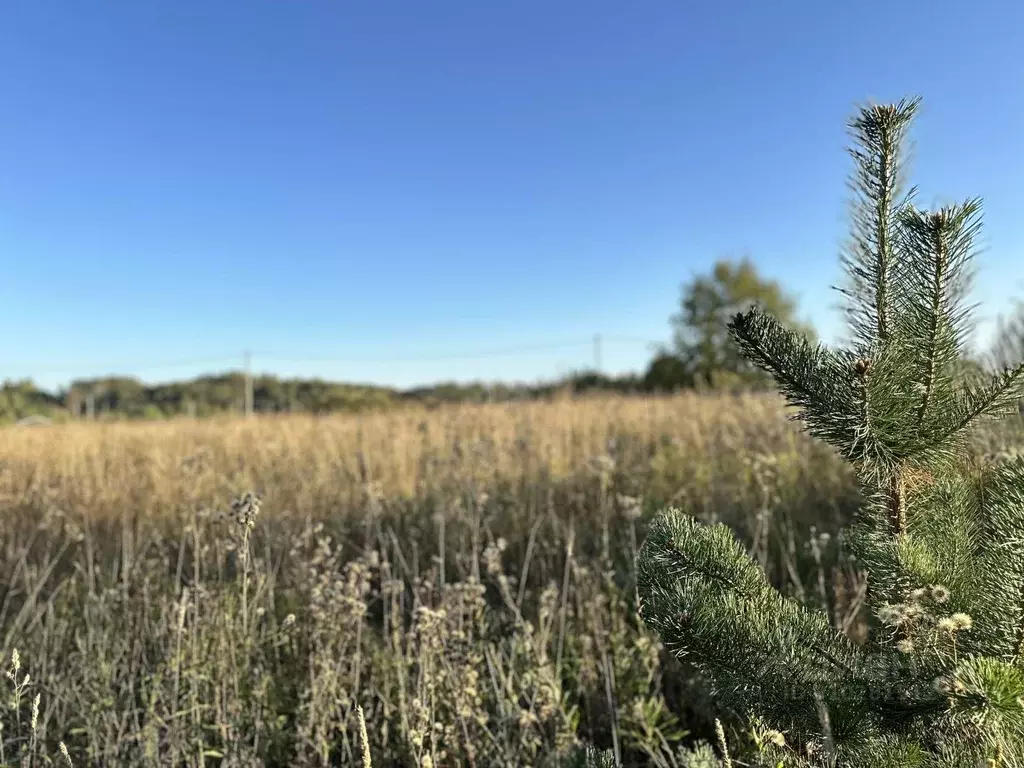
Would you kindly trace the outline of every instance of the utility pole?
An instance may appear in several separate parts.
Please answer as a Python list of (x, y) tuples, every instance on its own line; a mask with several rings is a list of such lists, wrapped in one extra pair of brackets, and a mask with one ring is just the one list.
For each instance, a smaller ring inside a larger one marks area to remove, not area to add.
[(244, 408), (246, 418), (251, 416), (253, 412), (253, 386), (251, 364), (251, 355), (248, 350), (244, 352), (244, 373), (245, 379)]
[(594, 339), (594, 365), (595, 373), (600, 373), (602, 364), (601, 353), (601, 334), (595, 334)]
[(89, 421), (93, 421), (95, 417), (95, 389), (90, 389), (86, 396), (87, 418)]

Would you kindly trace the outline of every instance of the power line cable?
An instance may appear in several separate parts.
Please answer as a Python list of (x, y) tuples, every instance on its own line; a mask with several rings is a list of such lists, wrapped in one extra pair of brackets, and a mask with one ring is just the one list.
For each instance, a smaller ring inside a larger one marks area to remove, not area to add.
[(515, 355), (530, 352), (581, 347), (592, 345), (593, 339), (585, 340), (490, 349), (467, 353), (453, 353), (406, 355), (370, 356), (299, 356), (261, 352), (254, 352), (254, 357), (281, 362), (336, 362), (341, 363), (364, 362), (393, 362), (468, 359), (479, 359), (490, 357)]
[(665, 340), (654, 340), (646, 338), (626, 336), (609, 335), (611, 336), (601, 336), (604, 341), (615, 343), (634, 344), (640, 344), (657, 345), (664, 344)]
[[(292, 354), (254, 351), (251, 358), (273, 362), (312, 363), (389, 363), (481, 359), (564, 349), (590, 347), (594, 346), (594, 337), (575, 340), (569, 340), (539, 344), (529, 344), (478, 350), (474, 352), (400, 355), (376, 355), (304, 356)], [(213, 358), (195, 358), (166, 361), (150, 361), (128, 365), (123, 362), (103, 364), (89, 362), (33, 371), (31, 377), (66, 375), (84, 378), (76, 371), (89, 370), (99, 370), (118, 371), (118, 373), (100, 374), (95, 377), (112, 376), (130, 376), (176, 368), (229, 364), (243, 370), (242, 359), (237, 355), (226, 355)], [(658, 345), (663, 342), (637, 337), (616, 335), (608, 336), (600, 335), (601, 343)]]
[[(341, 363), (360, 362), (391, 362), (472, 359), (500, 356), (514, 355), (528, 352), (543, 351), (590, 346), (594, 345), (594, 336), (589, 339), (533, 345), (523, 345), (464, 353), (448, 353), (394, 356), (301, 356), (285, 353), (255, 352), (254, 356), (279, 362), (337, 362)], [(624, 344), (647, 344), (656, 345), (664, 342), (644, 338), (624, 336), (602, 336), (602, 341)]]

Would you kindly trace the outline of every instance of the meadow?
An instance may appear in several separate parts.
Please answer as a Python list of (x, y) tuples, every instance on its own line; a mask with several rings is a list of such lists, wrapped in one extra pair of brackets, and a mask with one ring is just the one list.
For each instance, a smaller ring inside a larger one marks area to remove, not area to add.
[[(685, 766), (684, 744), (713, 737), (714, 718), (722, 718), (733, 744), (749, 739), (732, 713), (718, 710), (701, 682), (636, 619), (634, 558), (652, 517), (667, 505), (731, 525), (778, 587), (797, 599), (823, 607), (842, 631), (862, 633), (862, 576), (837, 554), (837, 532), (858, 506), (855, 478), (838, 456), (801, 433), (777, 397), (685, 394), (659, 398), (608, 396), (513, 404), (414, 408), (354, 416), (293, 416), (103, 424), (80, 423), (0, 430), (0, 628), (8, 707), (0, 715), (0, 765), (304, 766), (365, 764), (364, 741), (374, 766), (534, 766), (570, 764), (587, 744), (614, 751), (623, 765)], [(1017, 421), (976, 435), (977, 452), (1010, 450), (1022, 429)]]

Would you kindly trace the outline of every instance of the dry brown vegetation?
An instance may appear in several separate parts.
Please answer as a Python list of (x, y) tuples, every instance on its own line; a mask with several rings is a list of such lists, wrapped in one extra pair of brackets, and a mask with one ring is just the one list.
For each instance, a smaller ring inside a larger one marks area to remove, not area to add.
[(0, 538), (0, 629), (7, 666), (17, 648), (21, 667), (6, 682), (15, 699), (1, 717), (0, 760), (37, 765), (62, 760), (61, 742), (76, 765), (358, 765), (362, 759), (356, 706), (364, 712), (373, 765), (563, 765), (586, 743), (614, 750), (625, 765), (684, 766), (682, 742), (711, 735), (716, 712), (697, 681), (635, 620), (634, 557), (652, 515), (668, 503), (734, 525), (778, 585), (801, 599), (827, 606), (837, 622), (851, 624), (857, 615), (857, 578), (834, 557), (832, 533), (857, 504), (852, 479), (838, 457), (798, 433), (776, 398), (685, 395), (658, 399), (607, 398), (395, 412), (361, 416), (54, 426), (0, 431), (0, 498), (6, 523)]
[[(670, 448), (680, 455), (744, 453), (743, 449), (769, 441), (774, 450), (797, 439), (775, 398), (684, 396), (660, 398), (602, 398), (426, 409), (413, 408), (358, 416), (267, 416), (249, 420), (235, 418), (99, 424), (75, 423), (38, 428), (0, 430), (0, 493), (5, 504), (37, 502), (44, 488), (92, 519), (131, 514), (164, 516), (197, 496), (200, 502), (223, 502), (223, 493), (261, 487), (275, 515), (311, 513), (329, 507), (359, 503), (369, 483), (390, 499), (420, 497), (427, 489), (455, 484), (528, 483), (541, 478), (557, 482), (590, 466), (594, 459), (611, 451), (627, 460), (665, 459)], [(201, 473), (201, 484), (188, 470), (189, 463), (202, 458), (214, 472)], [(692, 479), (680, 476), (680, 488)]]

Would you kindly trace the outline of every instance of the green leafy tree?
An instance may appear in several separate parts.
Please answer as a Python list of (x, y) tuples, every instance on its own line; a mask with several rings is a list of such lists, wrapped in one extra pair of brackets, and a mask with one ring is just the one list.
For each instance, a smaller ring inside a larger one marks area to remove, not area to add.
[(688, 367), (681, 358), (669, 352), (662, 351), (651, 361), (643, 378), (643, 386), (645, 390), (657, 392), (670, 392), (680, 388), (693, 386), (693, 378)]
[(739, 261), (719, 260), (708, 275), (697, 276), (683, 286), (679, 312), (670, 320), (674, 328), (673, 352), (683, 365), (686, 385), (706, 387), (732, 386), (738, 384), (763, 385), (771, 380), (744, 356), (727, 331), (727, 322), (735, 314), (746, 310), (755, 304), (808, 337), (813, 337), (813, 329), (795, 320), (796, 301), (785, 293), (778, 282), (762, 278), (749, 257)]
[(11, 422), (30, 416), (39, 415), (47, 415), (53, 413), (59, 404), (58, 399), (37, 388), (31, 380), (11, 381), (7, 380), (0, 384), (0, 424)]
[(863, 768), (1024, 766), (1024, 461), (1016, 459), (987, 464), (967, 460), (966, 431), (978, 421), (1014, 411), (1024, 377), (1024, 363), (1003, 366), (986, 377), (961, 375), (970, 307), (964, 306), (981, 210), (977, 199), (931, 211), (918, 210), (903, 184), (902, 150), (918, 101), (865, 107), (852, 119), (855, 207), (851, 245), (843, 261), (851, 281), (845, 292), (853, 339), (846, 350), (814, 345), (757, 307), (735, 315), (728, 328), (745, 356), (773, 377), (811, 435), (832, 444), (856, 469), (865, 504), (841, 542), (867, 575), (868, 639), (860, 644), (834, 628), (827, 613), (801, 605), (777, 592), (727, 527), (704, 525), (674, 509), (656, 520), (638, 558), (641, 615), (676, 655), (688, 657), (712, 683), (720, 703), (774, 729), (782, 738), (770, 765)]

